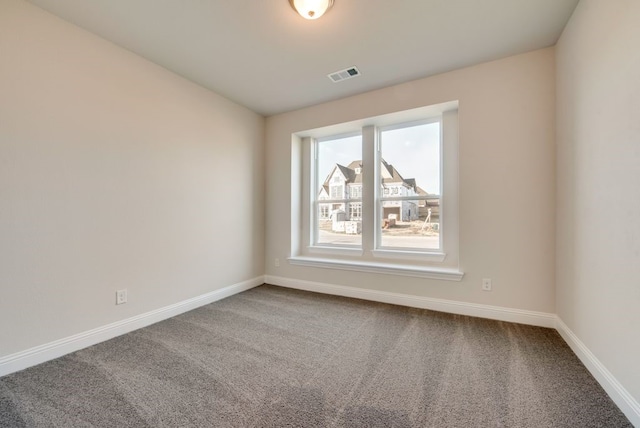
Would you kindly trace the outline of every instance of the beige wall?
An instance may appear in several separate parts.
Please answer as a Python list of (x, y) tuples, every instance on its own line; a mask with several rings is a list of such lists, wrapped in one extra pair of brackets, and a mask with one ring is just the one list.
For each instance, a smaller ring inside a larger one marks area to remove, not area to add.
[[(529, 310), (555, 313), (554, 292), (555, 160), (555, 71), (554, 48), (548, 48), (311, 107), (267, 118), (266, 148), (267, 192), (266, 211), (267, 217), (266, 271), (268, 275), (333, 284)], [(466, 275), (461, 283), (293, 266), (284, 261), (291, 253), (292, 190), (297, 184), (291, 182), (292, 133), (329, 125), (459, 99), (460, 171), (460, 266)], [(481, 292), (482, 277), (493, 278), (493, 292)], [(279, 269), (274, 266), (274, 258), (282, 260)]]
[[(528, 310), (556, 313), (636, 399), (640, 401), (640, 342), (636, 328), (640, 323), (640, 200), (637, 189), (640, 178), (640, 55), (640, 4), (633, 0), (582, 0), (557, 46), (267, 118), (265, 150), (264, 118), (20, 0), (1, 0), (0, 5), (0, 335), (0, 357), (159, 308), (266, 273), (274, 276)], [(292, 214), (292, 190), (300, 187), (291, 181), (291, 158), (300, 155), (290, 141), (294, 132), (453, 100), (460, 101), (460, 266), (466, 275), (461, 283), (291, 266), (284, 260), (290, 255)], [(115, 307), (115, 289), (129, 289), (129, 304)], [(481, 277), (492, 277), (494, 292), (480, 291)]]
[(563, 321), (631, 394), (640, 403), (640, 219), (640, 3), (634, 0), (602, 1), (598, 0), (581, 0), (557, 46), (557, 170), (558, 182), (557, 205), (557, 313)]
[[(264, 245), (263, 150), (264, 118), (20, 0), (1, 0), (0, 11), (0, 357), (174, 303), (264, 274)], [(115, 307), (115, 289), (129, 289), (129, 304)]]

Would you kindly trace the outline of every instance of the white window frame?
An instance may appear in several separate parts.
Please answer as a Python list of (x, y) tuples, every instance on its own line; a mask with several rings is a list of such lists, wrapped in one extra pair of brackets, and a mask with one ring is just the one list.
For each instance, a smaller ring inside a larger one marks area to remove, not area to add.
[[(458, 206), (458, 101), (435, 105), (297, 133), (291, 137), (299, 144), (292, 153), (302, 158), (292, 163), (300, 165), (299, 175), (292, 174), (292, 180), (299, 179), (300, 187), (292, 182), (292, 187), (301, 190), (300, 198), (292, 198), (293, 223), (300, 227), (292, 227), (292, 256), (288, 259), (292, 265), (388, 274), (460, 281), (464, 274), (459, 267)], [(440, 248), (436, 251), (413, 248), (381, 247), (380, 225), (382, 217), (382, 200), (397, 199), (426, 200), (432, 198), (422, 197), (385, 195), (379, 187), (380, 161), (380, 131), (425, 123), (436, 120), (441, 120), (440, 165)], [(351, 136), (362, 133), (362, 151), (363, 175), (362, 198), (345, 199), (345, 203), (362, 202), (362, 245), (352, 246), (317, 244), (316, 232), (317, 228), (318, 203), (331, 203), (335, 200), (317, 200), (319, 185), (316, 172), (317, 152), (315, 141), (329, 140), (345, 136)]]
[[(348, 185), (344, 182), (340, 183), (343, 198), (333, 199), (331, 193), (331, 182), (336, 180), (331, 180), (329, 184), (329, 199), (320, 200), (317, 193), (323, 184), (322, 179), (317, 173), (318, 167), (318, 148), (321, 143), (338, 139), (345, 138), (362, 136), (360, 132), (355, 132), (343, 133), (336, 135), (329, 135), (322, 138), (312, 139), (307, 140), (306, 144), (311, 146), (312, 160), (311, 168), (308, 169), (314, 188), (311, 199), (312, 208), (310, 213), (311, 235), (311, 243), (308, 248), (315, 248), (323, 252), (334, 248), (336, 254), (353, 254), (353, 251), (361, 251), (361, 245), (333, 244), (323, 244), (319, 243), (319, 204), (341, 204), (346, 215), (349, 203), (358, 202), (362, 204), (362, 198), (355, 198), (351, 199), (347, 193)], [(333, 211), (333, 206), (330, 210), (330, 218)]]
[[(387, 196), (381, 190), (380, 186), (375, 184), (375, 218), (376, 222), (374, 256), (394, 258), (400, 257), (423, 258), (438, 261), (443, 261), (447, 255), (442, 251), (443, 245), (443, 230), (439, 227), (439, 244), (437, 249), (428, 249), (393, 247), (386, 247), (382, 245), (382, 227), (381, 222), (383, 211), (383, 202), (387, 201), (391, 202), (395, 201), (400, 202), (400, 210), (402, 215), (403, 201), (416, 201), (434, 199), (434, 197), (421, 196), (417, 195), (407, 196), (402, 196), (402, 187), (394, 186), (395, 192), (390, 192)], [(417, 121), (396, 124), (376, 128), (377, 135), (375, 153), (375, 183), (381, 183), (381, 162), (383, 158), (382, 147), (382, 133), (386, 131), (401, 129), (417, 126), (438, 123), (440, 129), (439, 136), (440, 170), (438, 198), (442, 202), (443, 186), (443, 124), (442, 115)], [(440, 219), (444, 218), (440, 209)]]

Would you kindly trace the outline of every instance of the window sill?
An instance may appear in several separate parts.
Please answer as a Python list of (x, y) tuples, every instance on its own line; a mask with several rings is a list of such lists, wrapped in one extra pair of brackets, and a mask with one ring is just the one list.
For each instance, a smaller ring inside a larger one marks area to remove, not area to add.
[(313, 254), (337, 255), (350, 256), (362, 256), (364, 251), (360, 248), (341, 247), (329, 246), (308, 246), (307, 249), (308, 253)]
[(374, 257), (379, 258), (401, 259), (431, 262), (442, 262), (446, 259), (446, 254), (441, 252), (424, 252), (400, 250), (395, 250), (382, 249), (378, 250), (374, 250), (371, 252)]
[(380, 263), (357, 261), (350, 261), (300, 256), (295, 256), (288, 259), (290, 264), (300, 266), (314, 267), (330, 269), (337, 269), (361, 272), (395, 275), (454, 281), (460, 282), (465, 274), (456, 269), (450, 269), (388, 263)]

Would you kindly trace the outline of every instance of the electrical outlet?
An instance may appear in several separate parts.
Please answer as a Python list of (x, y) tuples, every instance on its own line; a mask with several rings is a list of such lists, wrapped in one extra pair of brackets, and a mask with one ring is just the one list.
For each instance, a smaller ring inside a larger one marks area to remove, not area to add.
[(483, 278), (482, 283), (482, 290), (487, 291), (492, 291), (492, 280), (489, 278)]
[(274, 262), (275, 267), (280, 267), (280, 262), (278, 258), (276, 258)]
[(122, 289), (124, 290), (117, 290), (116, 293), (116, 305), (118, 305), (125, 304), (127, 301), (127, 289)]

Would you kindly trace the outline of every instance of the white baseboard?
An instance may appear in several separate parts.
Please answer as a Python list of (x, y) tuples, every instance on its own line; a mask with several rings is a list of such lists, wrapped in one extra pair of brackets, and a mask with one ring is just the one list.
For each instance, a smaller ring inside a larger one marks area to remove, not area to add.
[(228, 286), (193, 298), (136, 316), (87, 331), (0, 358), (0, 376), (4, 376), (17, 371), (48, 361), (124, 334), (136, 330), (194, 309), (256, 287), (264, 283), (264, 277), (260, 276), (255, 278)]
[(469, 303), (388, 292), (335, 285), (323, 283), (266, 275), (264, 279), (266, 283), (285, 287), (328, 294), (411, 307), (491, 319), (551, 328), (555, 328), (556, 314)]
[(555, 328), (611, 398), (633, 425), (640, 428), (640, 405), (584, 344), (580, 340), (555, 314), (522, 310), (423, 297), (390, 292), (356, 288), (302, 280), (266, 275), (265, 283), (296, 289), (386, 303), (491, 319), (551, 328)]
[(611, 398), (627, 417), (634, 426), (640, 427), (640, 405), (573, 332), (554, 314), (431, 298), (381, 291), (371, 290), (267, 275), (258, 277), (222, 288), (209, 293), (133, 317), (0, 358), (0, 377), (62, 356), (67, 354), (147, 326), (266, 283), (296, 289), (418, 308), (545, 327), (555, 328)]
[(640, 405), (620, 383), (586, 346), (569, 328), (558, 316), (556, 328), (565, 341), (607, 393), (634, 426), (640, 427)]

